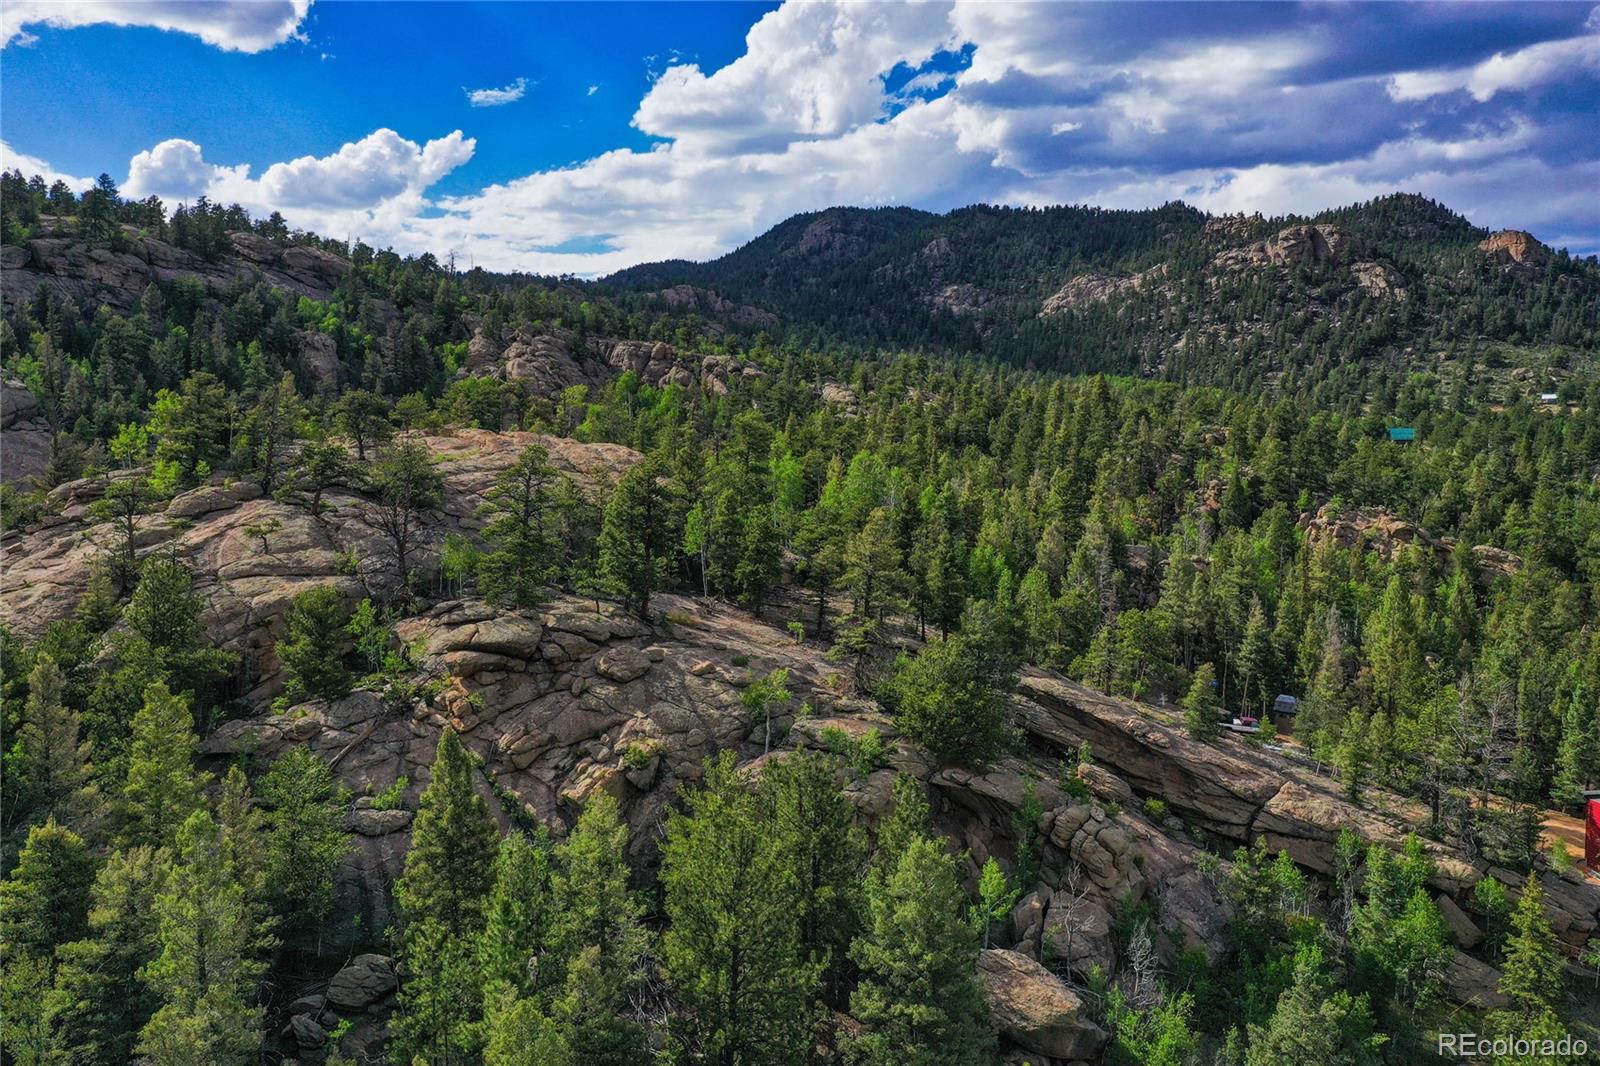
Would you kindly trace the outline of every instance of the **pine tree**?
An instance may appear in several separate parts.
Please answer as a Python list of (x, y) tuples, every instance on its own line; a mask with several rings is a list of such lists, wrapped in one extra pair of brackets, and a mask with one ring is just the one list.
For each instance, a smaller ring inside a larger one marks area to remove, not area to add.
[(240, 467), (254, 471), (259, 479), (263, 495), (270, 497), (284, 482), (290, 454), (300, 436), (304, 410), (291, 373), (286, 372), (279, 381), (265, 390), (256, 404), (246, 415), (239, 439)]
[(320, 929), (333, 910), (335, 874), (352, 849), (343, 825), (348, 792), (336, 784), (329, 765), (305, 748), (295, 748), (278, 757), (261, 780), (260, 791), (267, 808), (266, 888), (280, 919), (290, 931), (306, 932)]
[(1322, 623), (1318, 658), (1296, 726), (1296, 733), (1322, 758), (1332, 747), (1332, 739), (1337, 736), (1345, 714), (1345, 654), (1341, 623), (1337, 608), (1330, 605)]
[(1563, 974), (1560, 950), (1544, 909), (1542, 888), (1537, 873), (1528, 876), (1511, 917), (1511, 931), (1505, 945), (1505, 961), (1498, 989), (1526, 1019), (1555, 1011), (1563, 992)]
[(763, 725), (763, 754), (769, 753), (771, 744), (771, 720), (773, 707), (786, 707), (792, 696), (787, 687), (789, 676), (788, 668), (777, 668), (764, 678), (757, 679), (747, 686), (741, 696), (741, 702), (750, 714), (752, 725), (759, 718)]
[(394, 426), (389, 420), (391, 404), (383, 398), (363, 389), (346, 390), (334, 410), (335, 420), (340, 428), (356, 445), (358, 459), (364, 463), (367, 458), (367, 448), (386, 445), (394, 433)]
[(57, 946), (82, 937), (86, 931), (89, 888), (94, 876), (94, 865), (83, 838), (50, 820), (30, 830), (13, 869), (0, 887), (0, 947), (8, 960), (30, 955), (50, 961)]
[(964, 630), (924, 648), (915, 658), (902, 657), (891, 685), (891, 698), (897, 723), (906, 736), (924, 745), (937, 759), (979, 764), (1001, 755), (1011, 742), (1007, 693), (1014, 682), (1014, 668), (1004, 655), (996, 655), (986, 639), (973, 637)]
[(475, 947), (485, 925), (485, 908), (493, 883), (498, 834), (484, 799), (475, 792), (476, 764), (451, 729), (442, 730), (428, 786), (422, 794), (412, 831), (412, 844), (394, 892), (401, 921), (401, 958), (408, 975), (400, 990), (400, 1012), (393, 1022), (394, 1041), (403, 1062), (419, 1057), (434, 1066), (458, 1066), (471, 1061), (481, 1048), (478, 1033), (483, 999)]
[(396, 898), (405, 921), (430, 920), (439, 921), (452, 936), (475, 933), (482, 925), (486, 900), (493, 883), (493, 864), (498, 835), (484, 799), (475, 792), (476, 764), (453, 730), (442, 730), (428, 785), (420, 797), (403, 874), (396, 886)]
[(759, 619), (767, 592), (781, 578), (782, 536), (771, 507), (758, 502), (746, 517), (739, 547), (739, 560), (735, 569), (735, 583)]
[(540, 978), (559, 988), (565, 980), (565, 968), (587, 947), (598, 948), (597, 963), (603, 968), (605, 982), (622, 996), (636, 987), (649, 943), (643, 924), (643, 904), (628, 890), (629, 870), (626, 858), (629, 831), (612, 796), (602, 792), (591, 796), (570, 835), (556, 848), (556, 865), (551, 877), (552, 915), (547, 934), (550, 973)]
[(1221, 702), (1215, 689), (1215, 667), (1209, 663), (1202, 663), (1195, 671), (1188, 690), (1183, 700), (1184, 722), (1188, 735), (1197, 740), (1209, 741), (1217, 738), (1222, 733), (1218, 719), (1221, 712)]
[(1552, 797), (1557, 803), (1570, 808), (1582, 808), (1584, 790), (1600, 784), (1600, 716), (1584, 682), (1580, 681), (1574, 686), (1562, 718), (1560, 742), (1556, 760), (1556, 772), (1551, 791)]
[(849, 944), (859, 924), (865, 856), (863, 843), (853, 824), (852, 810), (837, 784), (837, 760), (819, 753), (800, 751), (767, 766), (763, 773), (761, 795), (775, 846), (798, 886), (797, 900), (800, 947), (808, 960), (836, 979), (846, 960)]
[(138, 1051), (154, 1066), (248, 1066), (256, 1062), (261, 1042), (261, 1012), (252, 1005), (262, 967), (249, 958), (260, 936), (251, 923), (252, 906), (242, 887), (229, 876), (224, 834), (209, 813), (201, 809), (191, 814), (177, 833), (175, 868), (158, 900), (160, 954), (144, 970), (147, 981), (163, 1003), (140, 1033)]
[(60, 947), (57, 985), (65, 999), (62, 1014), (62, 1040), (74, 1057), (72, 1062), (86, 1066), (121, 1066), (133, 1060), (135, 1040), (161, 1002), (142, 976), (141, 969), (161, 952), (160, 920), (155, 901), (163, 894), (170, 871), (165, 855), (145, 846), (112, 852), (96, 877), (90, 894), (87, 938)]
[(553, 1002), (553, 1014), (566, 1047), (570, 1049), (573, 1062), (591, 1066), (629, 1066), (650, 1060), (645, 1028), (626, 1014), (627, 985), (634, 983), (633, 976), (620, 974), (603, 960), (601, 947), (589, 944), (567, 965), (564, 993)]
[(777, 1066), (805, 1059), (812, 1045), (811, 996), (817, 982), (817, 968), (804, 959), (798, 933), (795, 878), (760, 819), (757, 799), (738, 775), (730, 751), (707, 763), (703, 786), (686, 795), (686, 811), (669, 815), (661, 872), (670, 924), (663, 938), (664, 971), (680, 1007), (669, 1023), (668, 1059), (675, 1062), (713, 1062), (725, 1066)]
[(442, 498), (443, 482), (425, 445), (413, 438), (382, 450), (371, 467), (370, 482), (378, 501), (369, 508), (367, 522), (387, 540), (401, 595), (409, 594), (414, 559), (424, 517), (437, 507)]
[(494, 885), (488, 901), (485, 928), (478, 945), (478, 956), (487, 1003), (498, 1001), (507, 989), (518, 997), (530, 997), (538, 987), (545, 936), (551, 918), (550, 849), (547, 840), (531, 841), (521, 832), (512, 832), (502, 839), (496, 856)]
[(486, 599), (494, 602), (532, 608), (544, 601), (544, 588), (557, 574), (562, 558), (561, 521), (558, 489), (561, 478), (548, 461), (548, 452), (538, 445), (528, 445), (514, 464), (500, 475), (486, 497), (485, 511), (492, 515), (481, 534), (490, 548), (480, 563), (479, 585)]
[(605, 509), (597, 546), (599, 575), (604, 581), (621, 590), (628, 605), (648, 621), (649, 598), (662, 585), (670, 553), (677, 542), (668, 491), (659, 481), (658, 464), (653, 460), (646, 460), (630, 468), (619, 481)]
[(20, 759), (16, 768), (21, 779), (12, 783), (34, 813), (67, 825), (80, 825), (92, 812), (96, 798), (89, 758), (92, 744), (86, 739), (80, 741), (81, 717), (63, 703), (64, 677), (54, 658), (47, 652), (39, 653), (28, 679), (29, 693), (16, 737)]
[(121, 838), (124, 844), (146, 844), (157, 847), (170, 845), (179, 828), (202, 804), (201, 790), (211, 775), (196, 773), (193, 763), (199, 747), (187, 698), (171, 694), (164, 682), (157, 682), (146, 689), (144, 702), (131, 723), (132, 739), (125, 788)]
[(517, 997), (513, 991), (502, 989), (499, 999), (490, 1003), (487, 1011), (486, 1042), (483, 1059), (485, 1066), (580, 1066), (557, 1021), (543, 1013), (534, 1001)]
[(899, 856), (890, 875), (870, 890), (865, 928), (851, 947), (851, 957), (861, 969), (862, 978), (851, 998), (851, 1014), (862, 1024), (862, 1031), (849, 1040), (848, 1059), (858, 1066), (962, 1066), (992, 1060), (995, 1046), (976, 972), (978, 939), (966, 916), (967, 902), (954, 863), (941, 842), (922, 837), (914, 840)]
[(1421, 650), (1417, 642), (1411, 600), (1401, 575), (1395, 574), (1389, 579), (1376, 611), (1368, 618), (1363, 633), (1363, 646), (1372, 671), (1373, 695), (1382, 709), (1391, 714), (1411, 707), (1423, 669)]
[(1244, 1066), (1274, 1066), (1289, 1062), (1324, 1063), (1334, 1066), (1376, 1066), (1383, 1060), (1380, 1051), (1387, 1038), (1375, 1033), (1375, 1022), (1365, 995), (1356, 996), (1335, 987), (1319, 947), (1308, 945), (1300, 948), (1294, 959), (1294, 979), (1289, 989), (1282, 993), (1266, 1026), (1249, 1025), (1249, 1049)]
[(286, 696), (295, 701), (308, 697), (333, 701), (347, 694), (350, 686), (350, 673), (344, 662), (341, 645), (351, 614), (343, 592), (337, 587), (329, 585), (310, 589), (295, 596), (287, 617), (287, 634), (278, 644), (276, 650), (287, 675)]
[(331, 488), (352, 483), (356, 477), (356, 469), (344, 445), (327, 438), (324, 431), (319, 427), (294, 456), (289, 485), (295, 495), (305, 501), (313, 517), (320, 519), (324, 510), (323, 496)]
[(1259, 717), (1268, 697), (1269, 687), (1274, 677), (1274, 658), (1271, 633), (1260, 598), (1253, 598), (1238, 654), (1238, 667), (1242, 677), (1240, 689), (1240, 706), (1253, 716)]
[(896, 775), (892, 788), (893, 803), (888, 815), (880, 821), (867, 882), (869, 893), (874, 886), (886, 881), (893, 873), (899, 857), (914, 841), (930, 837), (932, 833), (929, 803), (921, 783), (911, 775), (903, 772)]

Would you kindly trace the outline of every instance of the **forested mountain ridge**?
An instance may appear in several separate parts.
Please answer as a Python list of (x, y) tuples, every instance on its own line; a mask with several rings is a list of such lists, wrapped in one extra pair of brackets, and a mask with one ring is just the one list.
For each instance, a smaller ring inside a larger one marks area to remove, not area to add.
[[(1570, 406), (1536, 402), (1546, 378), (1455, 387), (1443, 376), (1347, 363), (1355, 397), (1326, 388), (1220, 388), (815, 341), (745, 291), (642, 289), (454, 271), (438, 260), (342, 246), (206, 203), (174, 213), (120, 199), (109, 180), (82, 198), (5, 176), (7, 298), (0, 334), (5, 420), (0, 632), (7, 794), (0, 839), (6, 1054), (100, 1064), (356, 1060), (460, 1066), (668, 1061), (907, 1063), (1277, 1064), (1313, 1038), (1339, 1063), (1432, 1063), (1439, 1029), (1592, 1036), (1600, 889), (1540, 827), (1600, 779), (1600, 399), (1576, 366)], [(1336, 218), (1332, 230), (1244, 223), (1204, 269), (1286, 283), (1303, 255), (1378, 287), (1409, 269)], [(1068, 292), (1101, 308), (1164, 285), (1156, 252)], [(1405, 216), (1517, 284), (1534, 245), (1510, 235), (1486, 252), (1433, 216)], [(1282, 692), (1302, 697), (1292, 739), (1248, 727)], [(131, 279), (117, 301), (78, 286), (92, 263)], [(871, 245), (928, 220), (888, 211)], [(327, 288), (306, 289), (308, 261), (341, 263)], [(35, 438), (36, 468), (15, 471), (13, 438)]]
[(605, 280), (641, 292), (687, 283), (770, 309), (809, 337), (850, 344), (983, 354), (1030, 365), (1077, 372), (1109, 371), (1239, 387), (1317, 387), (1363, 399), (1368, 374), (1454, 371), (1465, 388), (1495, 379), (1496, 368), (1590, 369), (1600, 344), (1600, 267), (1548, 249), (1525, 234), (1497, 238), (1432, 200), (1399, 194), (1305, 218), (1211, 217), (1180, 203), (1142, 212), (1071, 206), (1029, 209), (974, 206), (940, 216), (901, 209), (834, 209), (795, 217), (721, 259), (699, 264), (672, 262), (632, 267)]

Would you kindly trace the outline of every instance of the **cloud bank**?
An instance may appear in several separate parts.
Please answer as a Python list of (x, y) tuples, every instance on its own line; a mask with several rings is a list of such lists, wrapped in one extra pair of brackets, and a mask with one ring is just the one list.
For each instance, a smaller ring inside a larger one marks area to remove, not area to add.
[[(284, 213), (292, 223), (411, 252), (452, 250), (490, 268), (599, 274), (652, 259), (719, 255), (794, 213), (839, 204), (907, 204), (938, 210), (980, 201), (1031, 204), (1075, 202), (1139, 208), (1181, 198), (1210, 211), (1310, 212), (1403, 189), (1438, 198), (1485, 226), (1518, 226), (1585, 253), (1600, 250), (1600, 18), (1574, 6), (1214, 5), (834, 4), (789, 2), (750, 27), (742, 56), (714, 71), (681, 61), (662, 72), (639, 101), (631, 124), (654, 141), (454, 196), (429, 195), (434, 182), (471, 160), (476, 142), (461, 130), (421, 143), (384, 128), (330, 153), (274, 164), (254, 178), (247, 167), (212, 164), (192, 141), (165, 141), (131, 160), (127, 189), (180, 200), (200, 195)], [(495, 105), (523, 95), (521, 79), (506, 88), (468, 91)]]

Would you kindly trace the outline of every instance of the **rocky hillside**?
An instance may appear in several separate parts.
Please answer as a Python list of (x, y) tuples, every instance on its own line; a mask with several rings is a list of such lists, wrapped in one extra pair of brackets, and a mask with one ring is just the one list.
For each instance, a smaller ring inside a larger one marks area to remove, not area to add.
[[(1393, 356), (1429, 363), (1452, 341), (1497, 342), (1511, 347), (1513, 364), (1587, 365), (1600, 348), (1600, 269), (1551, 250), (1522, 230), (1490, 235), (1439, 204), (1414, 196), (1398, 195), (1305, 219), (1207, 215), (1179, 203), (1141, 212), (1064, 207), (1028, 211), (976, 206), (944, 214), (839, 208), (797, 217), (721, 259), (696, 265), (677, 261), (630, 268), (607, 280), (613, 285), (646, 292), (683, 284), (711, 287), (727, 298), (771, 309), (785, 322), (843, 341), (983, 352), (1014, 360), (1078, 370), (1111, 369), (1210, 382), (1224, 376), (1241, 347), (1267, 373), (1316, 362), (1307, 342), (1359, 360)], [(1468, 308), (1485, 300), (1505, 310), (1489, 317)]]
[(215, 295), (239, 280), (261, 279), (288, 292), (325, 301), (351, 269), (350, 261), (316, 247), (301, 245), (284, 247), (249, 232), (229, 233), (229, 253), (209, 259), (126, 226), (122, 249), (91, 246), (77, 237), (46, 227), (42, 234), (20, 245), (0, 245), (0, 293), (7, 303), (31, 300), (41, 284), (66, 297), (96, 305), (107, 304), (124, 312), (133, 308), (152, 282), (194, 278)]
[[(1426, 814), (1394, 795), (1372, 795), (1362, 807), (1346, 801), (1333, 781), (1286, 755), (1230, 739), (1213, 745), (1188, 739), (1169, 709), (1106, 696), (1050, 671), (1025, 669), (1010, 702), (1023, 742), (1014, 754), (981, 771), (938, 763), (902, 736), (876, 702), (856, 696), (824, 649), (719, 601), (659, 596), (653, 625), (587, 600), (558, 596), (540, 611), (510, 611), (473, 600), (444, 600), (396, 624), (396, 637), (413, 651), (419, 677), (406, 696), (361, 689), (335, 702), (273, 707), (282, 686), (275, 647), (290, 598), (315, 585), (333, 585), (354, 599), (376, 575), (346, 561), (379, 557), (359, 491), (334, 491), (325, 516), (260, 497), (255, 488), (218, 481), (175, 497), (162, 513), (139, 520), (139, 545), (174, 549), (195, 571), (209, 637), (240, 654), (244, 714), (203, 737), (203, 755), (219, 768), (240, 757), (269, 758), (302, 744), (328, 761), (357, 798), (347, 821), (358, 844), (340, 879), (340, 913), (361, 919), (330, 926), (317, 980), (279, 992), (269, 1007), (284, 1054), (320, 1052), (335, 1029), (347, 1054), (376, 1053), (397, 980), (371, 933), (392, 924), (392, 891), (441, 729), (453, 728), (482, 760), (481, 792), (503, 820), (524, 816), (563, 834), (587, 798), (602, 791), (616, 798), (632, 827), (633, 869), (646, 879), (656, 870), (664, 813), (711, 753), (731, 749), (750, 774), (800, 748), (841, 748), (875, 730), (882, 754), (848, 772), (845, 794), (870, 826), (887, 811), (896, 773), (914, 775), (930, 792), (936, 824), (965, 851), (971, 881), (989, 855), (1013, 865), (1023, 834), (1041, 847), (1041, 887), (1018, 902), (998, 944), (980, 960), (993, 1021), (1009, 1047), (1035, 1063), (1088, 1060), (1107, 1039), (1063, 974), (1085, 981), (1094, 966), (1112, 968), (1118, 910), (1146, 899), (1155, 904), (1158, 952), (1169, 966), (1186, 950), (1222, 954), (1232, 908), (1218, 888), (1227, 871), (1201, 858), (1211, 849), (1263, 839), (1315, 875), (1329, 874), (1340, 829), (1396, 847)], [(85, 508), (104, 483), (91, 480), (60, 485), (61, 513), (41, 528), (5, 535), (0, 600), (6, 624), (27, 635), (68, 614), (86, 587), (92, 545), (109, 531), (88, 521)], [(1498, 1007), (1497, 973), (1474, 952), (1484, 935), (1468, 904), (1472, 885), (1487, 875), (1517, 894), (1522, 878), (1430, 843), (1437, 870), (1431, 886), (1458, 946), (1445, 985), (1454, 1003)], [(439, 460), (448, 494), (428, 536), (471, 527), (485, 486), (534, 435), (464, 430), (423, 439)], [(1556, 936), (1574, 954), (1600, 927), (1600, 888), (1572, 874), (1545, 878), (1546, 905)], [(556, 466), (592, 490), (609, 483), (639, 457), (626, 448), (541, 437)], [(776, 668), (787, 668), (794, 699), (771, 723), (755, 719), (740, 695), (748, 685)], [(1065, 790), (1063, 768), (1087, 742), (1096, 760), (1077, 772), (1088, 793)], [(1033, 799), (1041, 812), (1032, 826), (1018, 816)]]

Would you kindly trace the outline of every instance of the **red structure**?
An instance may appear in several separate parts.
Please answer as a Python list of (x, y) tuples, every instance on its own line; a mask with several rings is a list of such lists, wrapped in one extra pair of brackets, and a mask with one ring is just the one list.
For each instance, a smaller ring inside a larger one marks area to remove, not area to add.
[(1591, 870), (1600, 871), (1600, 793), (1588, 793), (1586, 805), (1585, 834), (1585, 859), (1587, 867)]

